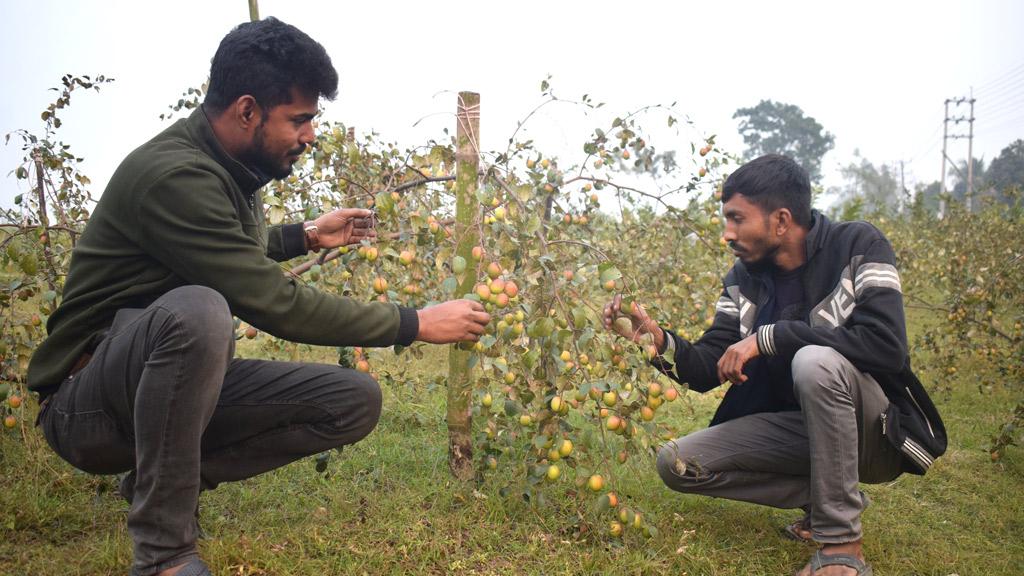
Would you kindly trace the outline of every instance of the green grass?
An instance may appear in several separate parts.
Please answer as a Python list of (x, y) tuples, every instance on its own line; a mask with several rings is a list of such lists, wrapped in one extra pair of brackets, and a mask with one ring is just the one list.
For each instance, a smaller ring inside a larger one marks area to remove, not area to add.
[[(645, 521), (656, 525), (659, 535), (647, 540), (632, 532), (620, 543), (592, 531), (603, 529), (606, 518), (591, 511), (593, 496), (575, 496), (571, 473), (546, 489), (547, 503), (541, 507), (498, 494), (505, 472), (500, 468), (481, 484), (459, 485), (448, 474), (442, 390), (424, 383), (445, 369), (443, 350), (434, 350), (412, 368), (413, 384), (385, 386), (385, 410), (378, 428), (369, 438), (331, 459), (327, 476), (315, 473), (312, 459), (202, 495), (201, 521), (210, 538), (200, 542), (201, 553), (217, 575), (452, 574), (671, 574), (712, 575), (791, 574), (812, 553), (809, 547), (783, 539), (777, 528), (797, 517), (794, 512), (674, 493), (662, 486), (650, 457), (635, 457), (612, 479), (621, 500), (645, 512)], [(927, 357), (915, 360), (944, 416), (951, 438), (950, 450), (925, 477), (905, 475), (891, 483), (864, 487), (875, 503), (864, 515), (866, 552), (878, 575), (1016, 575), (1024, 572), (1024, 451), (1014, 446), (999, 463), (992, 463), (986, 450), (991, 435), (1004, 423), (1021, 395), (1021, 383), (1003, 382), (979, 363), (963, 362), (955, 378), (940, 377), (928, 369)], [(113, 493), (114, 479), (79, 473), (53, 455), (36, 429), (25, 427), (0, 433), (0, 575), (126, 574), (132, 549), (125, 528), (126, 504)], [(705, 426), (718, 400), (690, 393), (662, 410), (684, 430)], [(318, 350), (304, 355), (329, 361), (330, 351)], [(246, 342), (241, 351), (257, 355), (255, 343)]]

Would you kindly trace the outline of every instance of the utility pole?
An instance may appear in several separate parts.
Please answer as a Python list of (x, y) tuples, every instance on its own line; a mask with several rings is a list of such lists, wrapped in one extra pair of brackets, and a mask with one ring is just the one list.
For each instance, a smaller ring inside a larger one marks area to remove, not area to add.
[(973, 113), (975, 100), (973, 97), (973, 88), (972, 95), (969, 101), (970, 107), (968, 141), (968, 167), (967, 190), (966, 194), (967, 210), (970, 214), (972, 210), (973, 198), (973, 156), (972, 152), (973, 144), (973, 131), (974, 115)]
[(942, 167), (940, 178), (940, 183), (939, 210), (938, 215), (940, 219), (944, 217), (945, 211), (946, 179), (947, 142), (948, 138), (949, 108), (950, 99), (945, 99), (945, 107), (943, 129)]
[[(948, 159), (954, 168), (967, 185), (966, 202), (967, 210), (971, 211), (971, 198), (973, 191), (973, 160), (972, 156), (973, 134), (973, 123), (975, 119), (973, 113), (974, 104), (976, 100), (972, 96), (968, 98), (964, 97), (945, 100), (945, 108), (943, 132), (942, 172), (940, 180), (940, 199), (939, 218), (943, 217), (945, 213), (946, 177), (946, 162)], [(968, 172), (966, 179), (954, 162), (947, 155), (947, 140), (952, 139), (963, 139), (968, 138)], [(949, 122), (956, 124), (963, 122), (969, 122), (969, 131), (968, 135), (958, 134), (949, 134)], [(970, 112), (968, 116), (950, 117), (949, 109), (951, 104), (956, 108), (965, 103), (970, 105)]]
[(904, 164), (904, 160), (900, 160), (900, 175), (901, 181), (900, 185), (902, 196), (900, 204), (899, 202), (900, 210), (898, 211), (902, 212), (904, 207), (910, 204), (910, 196), (907, 189), (905, 185)]

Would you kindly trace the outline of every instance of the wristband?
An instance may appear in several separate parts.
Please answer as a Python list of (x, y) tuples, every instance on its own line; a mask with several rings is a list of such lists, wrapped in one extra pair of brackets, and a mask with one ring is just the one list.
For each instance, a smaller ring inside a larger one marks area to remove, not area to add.
[(308, 223), (303, 227), (306, 244), (308, 251), (319, 252), (321, 247), (318, 231), (318, 227), (314, 224)]

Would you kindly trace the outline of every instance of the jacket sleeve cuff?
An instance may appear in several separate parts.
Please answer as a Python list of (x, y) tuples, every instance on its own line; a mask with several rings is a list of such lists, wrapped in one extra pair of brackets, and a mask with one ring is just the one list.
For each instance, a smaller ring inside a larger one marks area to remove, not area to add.
[(305, 245), (305, 237), (302, 223), (286, 224), (281, 226), (282, 248), (285, 254), (287, 260), (301, 255), (305, 255), (308, 251)]
[(756, 341), (759, 353), (765, 356), (773, 356), (777, 355), (778, 351), (776, 347), (775, 336), (775, 324), (769, 324), (757, 327), (756, 337)]
[(408, 346), (414, 342), (419, 330), (418, 314), (416, 309), (406, 307), (398, 306), (400, 317), (400, 323), (398, 333), (395, 342), (396, 345)]

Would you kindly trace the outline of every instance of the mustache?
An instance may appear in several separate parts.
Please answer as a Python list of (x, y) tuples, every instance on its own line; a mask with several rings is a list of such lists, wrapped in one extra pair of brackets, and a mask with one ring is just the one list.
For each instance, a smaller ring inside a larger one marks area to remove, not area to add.
[(301, 145), (301, 146), (295, 149), (291, 150), (288, 151), (288, 155), (291, 156), (298, 156), (304, 153), (306, 149), (306, 145)]
[(737, 245), (735, 241), (728, 241), (727, 244), (730, 249), (735, 251), (742, 252), (743, 250), (742, 248)]

